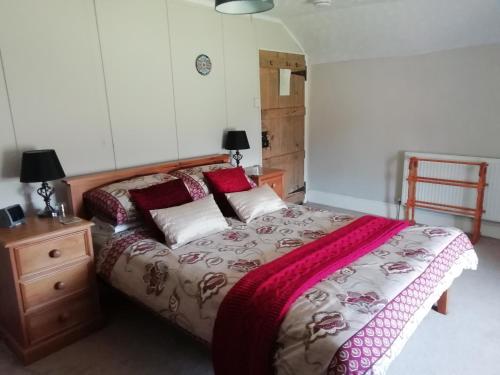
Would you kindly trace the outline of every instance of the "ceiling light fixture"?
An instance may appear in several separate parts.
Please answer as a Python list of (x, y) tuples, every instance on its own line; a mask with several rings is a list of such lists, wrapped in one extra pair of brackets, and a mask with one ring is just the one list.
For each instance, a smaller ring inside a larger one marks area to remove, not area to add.
[(315, 6), (320, 7), (327, 6), (331, 6), (332, 2), (332, 0), (314, 0), (312, 1)]
[(248, 14), (264, 12), (270, 10), (275, 6), (273, 0), (215, 0), (215, 10), (221, 13), (232, 14)]

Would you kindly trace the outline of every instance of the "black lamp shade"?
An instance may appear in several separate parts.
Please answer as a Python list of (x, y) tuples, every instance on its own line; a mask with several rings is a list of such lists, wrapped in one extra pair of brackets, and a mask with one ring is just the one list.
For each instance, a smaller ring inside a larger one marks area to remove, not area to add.
[(226, 150), (241, 150), (248, 149), (250, 148), (246, 133), (245, 131), (228, 131), (227, 134), (226, 139), (225, 146), (224, 146)]
[(22, 156), (22, 161), (20, 181), (25, 183), (34, 182), (43, 182), (56, 180), (65, 177), (64, 171), (54, 150), (33, 150), (24, 152)]
[(264, 12), (272, 9), (274, 6), (273, 0), (216, 0), (215, 5), (215, 10), (222, 13), (231, 14), (247, 14)]

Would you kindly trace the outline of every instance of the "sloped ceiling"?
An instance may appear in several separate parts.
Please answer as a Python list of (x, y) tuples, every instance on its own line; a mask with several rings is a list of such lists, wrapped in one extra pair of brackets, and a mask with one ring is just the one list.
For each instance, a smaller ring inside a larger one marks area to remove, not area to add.
[(500, 43), (500, 0), (333, 0), (330, 7), (315, 7), (310, 0), (276, 0), (276, 8), (268, 14), (281, 19), (301, 43), (312, 63), (316, 63), (391, 56), (405, 56), (461, 47), (494, 43)]
[[(371, 58), (414, 55), (435, 51), (485, 44), (500, 43), (500, 0), (332, 0), (332, 5), (328, 7), (315, 7), (310, 0), (275, 0), (276, 7), (265, 15), (279, 18), (302, 45), (311, 63), (319, 63)], [(214, 0), (201, 0), (212, 5)]]

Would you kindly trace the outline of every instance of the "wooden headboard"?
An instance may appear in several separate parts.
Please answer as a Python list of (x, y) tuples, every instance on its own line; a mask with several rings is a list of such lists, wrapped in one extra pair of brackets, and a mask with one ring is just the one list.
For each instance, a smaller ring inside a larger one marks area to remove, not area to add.
[(67, 188), (67, 194), (70, 212), (79, 217), (89, 219), (90, 214), (86, 212), (83, 202), (83, 194), (88, 191), (97, 187), (115, 182), (125, 180), (137, 176), (159, 173), (167, 173), (179, 169), (204, 165), (229, 162), (229, 155), (225, 154), (217, 154), (209, 156), (187, 159), (173, 161), (147, 165), (97, 173), (66, 178), (63, 181)]

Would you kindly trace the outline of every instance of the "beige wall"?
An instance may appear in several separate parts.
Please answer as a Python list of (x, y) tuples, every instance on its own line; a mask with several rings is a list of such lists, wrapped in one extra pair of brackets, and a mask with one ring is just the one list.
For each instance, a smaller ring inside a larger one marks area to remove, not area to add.
[(460, 49), (413, 57), (364, 60), (338, 63), (313, 65), (311, 87), (309, 148), (309, 198), (313, 201), (356, 209), (366, 207), (380, 213), (386, 203), (394, 203), (399, 199), (402, 174), (403, 151), (416, 151), (500, 158), (500, 45), (486, 46)]
[(312, 67), (309, 153), (310, 189), (341, 194), (378, 201), (393, 202), (399, 198), (401, 181), (403, 151), (416, 151), (492, 157), (500, 157), (500, 45), (461, 49), (405, 58), (378, 59), (316, 65)]
[[(5, 0), (0, 3), (0, 132), (0, 207), (16, 203), (29, 206), (34, 187), (18, 183), (19, 157), (22, 150), (37, 148), (55, 148), (68, 175), (72, 175), (221, 152), (223, 132), (228, 129), (246, 129), (252, 149), (244, 152), (244, 165), (260, 164), (261, 160), (258, 66), (258, 48), (299, 52), (299, 48), (281, 24), (244, 16), (222, 16), (211, 8), (178, 0)], [(210, 75), (203, 77), (196, 72), (194, 66), (195, 57), (203, 52), (212, 58), (213, 69)], [(273, 38), (264, 38), (271, 31)], [(39, 198), (33, 201), (39, 207)]]

